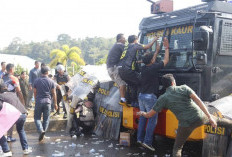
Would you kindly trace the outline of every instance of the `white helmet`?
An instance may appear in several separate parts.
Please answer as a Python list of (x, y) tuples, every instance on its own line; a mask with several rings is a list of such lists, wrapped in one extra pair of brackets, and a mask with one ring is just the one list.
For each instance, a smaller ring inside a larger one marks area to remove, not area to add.
[(57, 64), (56, 70), (59, 71), (65, 71), (65, 67), (63, 65), (59, 64), (58, 66)]

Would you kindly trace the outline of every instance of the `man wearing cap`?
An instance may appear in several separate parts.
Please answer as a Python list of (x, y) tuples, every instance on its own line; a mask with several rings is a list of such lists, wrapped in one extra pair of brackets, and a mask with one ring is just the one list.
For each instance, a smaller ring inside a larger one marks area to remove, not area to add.
[[(37, 129), (38, 133), (40, 134), (39, 137), (39, 141), (42, 141), (44, 138), (44, 136), (49, 124), (50, 113), (51, 107), (51, 95), (53, 96), (54, 104), (55, 109), (57, 110), (58, 107), (57, 106), (55, 85), (53, 81), (52, 80), (48, 78), (48, 74), (49, 68), (46, 66), (45, 66), (41, 68), (41, 77), (35, 80), (34, 85), (34, 92), (35, 102), (34, 119)], [(41, 121), (41, 116), (43, 113), (43, 124)]]

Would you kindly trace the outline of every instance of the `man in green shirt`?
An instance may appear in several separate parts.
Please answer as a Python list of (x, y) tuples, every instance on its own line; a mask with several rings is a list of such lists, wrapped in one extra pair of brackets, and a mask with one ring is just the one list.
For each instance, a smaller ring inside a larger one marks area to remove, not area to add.
[(26, 104), (29, 102), (27, 102), (29, 91), (29, 83), (26, 77), (26, 71), (22, 71), (20, 77), (19, 81), (21, 90), (22, 92), (25, 104), (26, 107), (29, 108), (29, 104)]
[(173, 151), (173, 157), (181, 157), (181, 151), (185, 142), (190, 135), (194, 129), (204, 124), (210, 123), (215, 129), (217, 126), (217, 124), (221, 126), (232, 128), (232, 121), (225, 119), (221, 119), (214, 116), (210, 114), (204, 104), (191, 88), (186, 85), (177, 86), (174, 78), (172, 74), (167, 74), (162, 77), (161, 81), (166, 91), (164, 94), (159, 97), (156, 103), (150, 111), (146, 113), (141, 111), (137, 113), (139, 116), (143, 116), (149, 118), (153, 116), (158, 112), (159, 112), (164, 108), (171, 110), (175, 115), (179, 122), (176, 139), (174, 144)]

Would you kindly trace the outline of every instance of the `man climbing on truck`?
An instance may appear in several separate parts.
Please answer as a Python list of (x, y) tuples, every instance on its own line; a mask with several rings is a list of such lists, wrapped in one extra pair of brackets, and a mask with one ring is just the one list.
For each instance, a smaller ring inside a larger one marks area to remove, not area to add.
[(109, 52), (107, 59), (107, 69), (108, 73), (111, 78), (119, 87), (120, 95), (121, 99), (120, 101), (121, 103), (125, 103), (126, 101), (125, 95), (126, 91), (126, 85), (125, 81), (123, 81), (119, 75), (118, 70), (118, 64), (120, 60), (122, 53), (123, 53), (126, 41), (126, 40), (123, 34), (122, 35), (121, 33), (116, 36), (116, 42), (113, 46)]
[[(146, 65), (142, 67), (141, 72), (141, 84), (139, 96), (138, 98), (140, 111), (142, 111), (146, 112), (150, 111), (155, 103), (156, 103), (158, 94), (159, 87), (158, 72), (159, 70), (165, 67), (169, 60), (169, 45), (168, 40), (169, 39), (165, 38), (163, 44), (165, 48), (165, 53), (164, 60), (158, 63), (155, 62), (160, 49), (160, 45), (156, 42), (156, 50), (154, 54), (150, 52), (145, 53), (144, 58), (143, 56), (142, 61), (142, 62)], [(152, 146), (154, 129), (155, 129), (158, 117), (158, 114), (155, 114), (153, 117), (149, 118), (147, 122), (147, 118), (143, 117), (140, 117), (139, 122), (137, 136), (137, 142), (147, 148), (153, 151), (155, 151), (155, 150)]]
[(136, 60), (136, 56), (139, 50), (146, 50), (152, 47), (155, 42), (156, 42), (158, 38), (156, 37), (148, 44), (147, 45), (143, 45), (138, 43), (138, 37), (135, 35), (130, 35), (128, 38), (129, 45), (124, 58), (122, 60), (120, 64), (121, 66), (121, 68), (119, 68), (119, 73), (121, 78), (130, 86), (132, 93), (131, 100), (132, 98), (131, 103), (135, 103), (137, 100), (137, 89), (140, 83), (141, 76), (140, 75), (135, 69)]
[(216, 129), (217, 125), (222, 126), (229, 128), (232, 128), (232, 121), (227, 119), (222, 118), (218, 118), (210, 114), (204, 104), (191, 88), (186, 85), (177, 86), (174, 78), (172, 74), (167, 74), (162, 77), (161, 81), (166, 91), (163, 95), (160, 96), (155, 104), (152, 109), (148, 112), (141, 111), (136, 114), (144, 117), (149, 118), (153, 116), (158, 112), (159, 112), (164, 108), (171, 110), (177, 118), (179, 122), (179, 124), (175, 141), (173, 149), (173, 157), (181, 157), (181, 152), (184, 144), (187, 139), (190, 135), (194, 129), (204, 124), (210, 123)]

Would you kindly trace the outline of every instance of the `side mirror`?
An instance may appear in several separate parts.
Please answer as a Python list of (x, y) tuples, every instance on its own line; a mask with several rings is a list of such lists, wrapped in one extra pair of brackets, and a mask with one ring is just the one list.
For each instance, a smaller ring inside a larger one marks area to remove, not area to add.
[(209, 37), (210, 33), (213, 33), (213, 31), (210, 27), (206, 26), (202, 26), (200, 27), (194, 31), (193, 35), (194, 49), (194, 50), (199, 51), (206, 51), (208, 49), (209, 45)]

